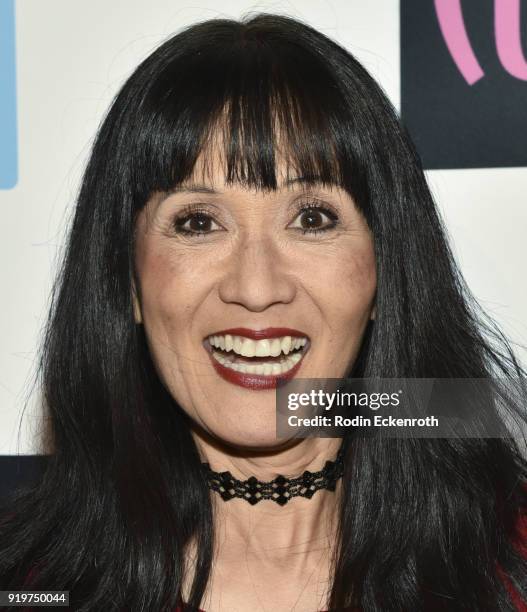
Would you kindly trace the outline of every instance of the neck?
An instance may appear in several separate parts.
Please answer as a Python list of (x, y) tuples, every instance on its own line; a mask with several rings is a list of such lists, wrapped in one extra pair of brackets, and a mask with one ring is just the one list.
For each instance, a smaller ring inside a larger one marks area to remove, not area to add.
[[(245, 499), (236, 498), (224, 501), (217, 492), (211, 491), (215, 520), (215, 529), (221, 543), (221, 554), (235, 558), (241, 554), (272, 563), (287, 559), (300, 558), (306, 553), (329, 549), (335, 542), (338, 506), (341, 490), (341, 479), (337, 479), (335, 492), (320, 488), (311, 498), (295, 497), (289, 500), (286, 505), (281, 506), (270, 500), (263, 500), (252, 506)], [(323, 468), (327, 460), (334, 460), (342, 443), (342, 439), (324, 438), (311, 438), (295, 441), (295, 445), (271, 452), (248, 450), (241, 451), (219, 447), (217, 443), (211, 444), (201, 436), (196, 436), (196, 441), (204, 462), (208, 462), (213, 470), (219, 472), (229, 471), (235, 479), (244, 480), (252, 476), (264, 481), (272, 480), (279, 474), (289, 478), (300, 476), (305, 470), (316, 472)]]

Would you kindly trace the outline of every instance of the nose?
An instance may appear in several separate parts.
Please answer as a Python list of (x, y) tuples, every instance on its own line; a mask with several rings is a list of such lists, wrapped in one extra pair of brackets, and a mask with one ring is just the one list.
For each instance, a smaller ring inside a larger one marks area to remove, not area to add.
[(222, 301), (226, 303), (239, 304), (252, 311), (259, 312), (263, 311), (274, 304), (288, 304), (294, 299), (296, 292), (296, 286), (284, 254), (280, 252), (280, 247), (274, 243), (271, 237), (259, 238), (258, 239), (246, 237), (230, 254), (224, 270), (224, 274), (219, 285), (219, 294)]

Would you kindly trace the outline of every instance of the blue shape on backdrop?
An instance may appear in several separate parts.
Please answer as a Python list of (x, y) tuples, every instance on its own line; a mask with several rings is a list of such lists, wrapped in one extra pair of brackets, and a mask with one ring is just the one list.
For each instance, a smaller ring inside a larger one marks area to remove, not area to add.
[(0, 0), (0, 189), (9, 189), (15, 186), (18, 180), (17, 119), (16, 90), (15, 39), (15, 13), (14, 0)]

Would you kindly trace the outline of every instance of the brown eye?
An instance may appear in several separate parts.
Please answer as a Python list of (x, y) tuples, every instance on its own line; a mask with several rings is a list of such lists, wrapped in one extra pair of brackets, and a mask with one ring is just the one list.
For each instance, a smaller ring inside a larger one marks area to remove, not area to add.
[(219, 227), (208, 214), (201, 212), (194, 212), (176, 220), (174, 225), (177, 233), (200, 235), (216, 231), (216, 228), (220, 229)]
[(337, 224), (337, 216), (332, 212), (320, 206), (308, 206), (303, 208), (297, 216), (294, 223), (290, 227), (301, 230), (305, 233), (330, 230), (334, 228)]
[(315, 209), (311, 209), (303, 212), (300, 217), (303, 229), (309, 229), (318, 228), (324, 224), (324, 215), (320, 211)]

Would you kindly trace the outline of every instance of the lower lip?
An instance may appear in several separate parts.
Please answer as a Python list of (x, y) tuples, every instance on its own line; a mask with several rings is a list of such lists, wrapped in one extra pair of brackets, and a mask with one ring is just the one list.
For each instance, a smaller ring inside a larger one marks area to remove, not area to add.
[(253, 390), (262, 390), (273, 389), (286, 382), (294, 378), (300, 367), (307, 352), (307, 346), (305, 349), (300, 360), (287, 372), (277, 375), (263, 375), (239, 372), (224, 366), (212, 356), (212, 351), (208, 345), (206, 349), (213, 365), (216, 371), (224, 380), (242, 387)]

